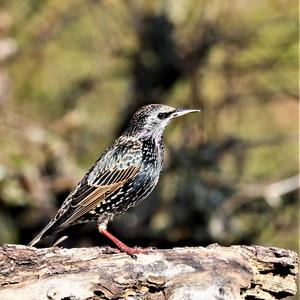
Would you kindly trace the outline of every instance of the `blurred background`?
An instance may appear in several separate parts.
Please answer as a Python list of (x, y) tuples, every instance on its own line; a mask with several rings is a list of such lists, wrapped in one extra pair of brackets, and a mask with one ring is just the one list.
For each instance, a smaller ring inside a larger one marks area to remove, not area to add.
[[(108, 228), (128, 245), (163, 247), (207, 245), (216, 242), (223, 245), (240, 244), (256, 244), (281, 247), (298, 250), (299, 197), (298, 156), (298, 1), (274, 0), (234, 0), (104, 1), (96, 0), (76, 1), (2, 0), (0, 7), (0, 243), (27, 243), (50, 219), (72, 189), (107, 146), (123, 131), (133, 112), (143, 105), (151, 103), (161, 103), (184, 108), (200, 108), (203, 112), (178, 119), (170, 124), (165, 135), (166, 154), (164, 168), (157, 188), (142, 204), (116, 219)], [(94, 224), (70, 233), (73, 237), (63, 243), (65, 247), (100, 245), (111, 245), (108, 240), (100, 236)], [(51, 241), (43, 241), (38, 247), (51, 245)]]

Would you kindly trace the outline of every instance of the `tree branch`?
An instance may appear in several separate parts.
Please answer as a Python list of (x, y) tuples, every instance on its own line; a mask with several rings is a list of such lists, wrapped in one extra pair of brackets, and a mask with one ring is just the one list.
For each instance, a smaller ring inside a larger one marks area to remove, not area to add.
[(238, 246), (224, 247), (214, 244), (206, 248), (201, 247), (179, 248), (164, 250), (150, 250), (149, 254), (139, 254), (136, 259), (110, 248), (76, 248), (72, 249), (52, 248), (37, 249), (19, 245), (5, 245), (0, 248), (0, 300), (25, 299), (62, 299), (66, 300), (85, 299), (168, 299), (172, 300), (197, 299), (213, 300), (220, 299), (226, 300), (245, 299), (279, 299), (296, 294), (296, 280), (298, 259), (297, 254), (291, 251), (278, 248), (255, 246)]

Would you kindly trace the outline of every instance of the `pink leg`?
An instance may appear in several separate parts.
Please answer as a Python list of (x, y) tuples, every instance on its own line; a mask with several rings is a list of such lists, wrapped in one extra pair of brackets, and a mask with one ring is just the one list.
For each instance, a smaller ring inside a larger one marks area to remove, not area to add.
[(105, 236), (109, 239), (122, 251), (130, 255), (132, 255), (142, 253), (147, 253), (149, 252), (145, 249), (133, 248), (129, 247), (119, 240), (106, 230), (104, 229), (98, 228), (99, 232)]

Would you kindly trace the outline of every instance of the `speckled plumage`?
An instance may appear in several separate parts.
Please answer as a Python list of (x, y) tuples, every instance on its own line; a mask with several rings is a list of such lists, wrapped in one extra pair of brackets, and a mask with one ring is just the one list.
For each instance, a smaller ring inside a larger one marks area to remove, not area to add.
[(71, 225), (96, 221), (100, 232), (102, 230), (106, 231), (107, 224), (115, 216), (140, 203), (153, 189), (157, 183), (162, 168), (163, 160), (163, 147), (162, 138), (163, 130), (172, 118), (197, 110), (182, 110), (164, 105), (156, 104), (151, 104), (143, 107), (137, 111), (131, 120), (127, 129), (102, 155), (90, 169), (72, 192), (68, 196), (55, 216), (43, 230), (33, 239), (29, 245), (34, 245), (42, 238), (56, 233)]

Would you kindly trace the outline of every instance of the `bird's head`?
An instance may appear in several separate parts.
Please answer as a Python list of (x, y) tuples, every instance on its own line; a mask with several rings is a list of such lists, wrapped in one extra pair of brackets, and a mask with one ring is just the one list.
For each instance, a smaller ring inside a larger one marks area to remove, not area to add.
[(165, 128), (172, 119), (193, 112), (200, 112), (200, 110), (194, 109), (180, 109), (160, 104), (151, 104), (142, 107), (135, 113), (130, 122), (127, 131), (132, 134), (148, 137), (152, 136), (155, 137), (161, 137)]

